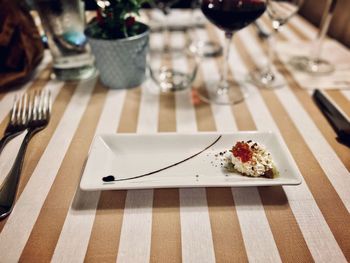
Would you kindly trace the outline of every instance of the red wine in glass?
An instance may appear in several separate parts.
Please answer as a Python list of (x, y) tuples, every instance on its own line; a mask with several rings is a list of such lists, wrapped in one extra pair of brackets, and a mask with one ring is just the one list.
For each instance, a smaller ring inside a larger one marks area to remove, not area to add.
[(215, 25), (226, 32), (232, 32), (237, 31), (247, 26), (258, 18), (264, 13), (266, 9), (266, 5), (264, 1), (254, 0), (248, 0), (244, 1), (238, 0), (203, 0), (201, 7), (202, 11), (207, 18)]
[(216, 90), (212, 91), (208, 90), (208, 93), (200, 94), (201, 98), (208, 102), (212, 102), (218, 104), (233, 104), (238, 103), (244, 100), (244, 96), (236, 85), (227, 80), (227, 66), (229, 55), (229, 49), (232, 37), (234, 33), (247, 26), (261, 16), (265, 12), (267, 0), (202, 0), (201, 5), (201, 10), (208, 20), (216, 26), (225, 32), (226, 40), (226, 49), (225, 49), (223, 69), (221, 76), (221, 80), (217, 83), (210, 84), (211, 88), (215, 87)]

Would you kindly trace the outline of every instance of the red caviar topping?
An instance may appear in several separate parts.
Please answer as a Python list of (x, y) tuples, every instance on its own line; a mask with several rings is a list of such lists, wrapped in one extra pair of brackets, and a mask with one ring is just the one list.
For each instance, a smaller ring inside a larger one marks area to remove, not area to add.
[(249, 161), (252, 159), (253, 153), (250, 148), (250, 147), (247, 143), (243, 142), (237, 142), (235, 146), (232, 149), (232, 153), (235, 157), (240, 158), (240, 160), (244, 163)]

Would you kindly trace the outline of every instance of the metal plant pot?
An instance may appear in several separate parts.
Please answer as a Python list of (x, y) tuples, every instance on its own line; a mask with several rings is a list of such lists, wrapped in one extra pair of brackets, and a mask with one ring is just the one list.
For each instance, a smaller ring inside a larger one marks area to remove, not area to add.
[(136, 36), (122, 39), (117, 39), (109, 40), (93, 38), (85, 31), (93, 53), (95, 57), (96, 66), (100, 74), (100, 79), (104, 85), (112, 89), (122, 89), (135, 87), (141, 84), (145, 80), (146, 66), (146, 57), (148, 52), (149, 42), (149, 26), (146, 31)]

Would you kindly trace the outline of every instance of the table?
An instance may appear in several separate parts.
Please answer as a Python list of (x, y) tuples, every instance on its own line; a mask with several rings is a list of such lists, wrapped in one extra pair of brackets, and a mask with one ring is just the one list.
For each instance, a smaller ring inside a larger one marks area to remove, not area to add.
[[(249, 86), (250, 95), (244, 102), (234, 106), (223, 106), (193, 103), (190, 90), (169, 94), (150, 93), (146, 84), (131, 90), (108, 90), (96, 79), (75, 83), (50, 80), (50, 57), (46, 56), (35, 77), (20, 89), (1, 93), (0, 116), (2, 132), (6, 125), (14, 94), (34, 89), (49, 88), (54, 96), (52, 118), (48, 127), (34, 137), (30, 144), (24, 165), (16, 203), (13, 212), (7, 219), (0, 222), (0, 262), (115, 262), (215, 262), (312, 262), (350, 262), (350, 150), (335, 140), (336, 135), (311, 98), (311, 92), (300, 87), (283, 63), (277, 60), (276, 65), (289, 84), (285, 89), (265, 90)], [(247, 130), (271, 130), (281, 135), (303, 176), (302, 185), (277, 187), (168, 189), (89, 192), (79, 190), (80, 176), (94, 135), (100, 133), (148, 133), (165, 132), (242, 131)], [(232, 77), (255, 68), (257, 53), (265, 54), (266, 48), (253, 29), (249, 27), (236, 35), (232, 45), (232, 54), (230, 61)], [(279, 36), (279, 41), (298, 40), (307, 40), (315, 36), (315, 29), (300, 17), (295, 17)], [(202, 60), (194, 86), (207, 81), (207, 77), (216, 74), (223, 58)], [(350, 90), (329, 90), (325, 93), (350, 117)], [(222, 36), (209, 25), (205, 31), (197, 30), (200, 37), (223, 41)]]

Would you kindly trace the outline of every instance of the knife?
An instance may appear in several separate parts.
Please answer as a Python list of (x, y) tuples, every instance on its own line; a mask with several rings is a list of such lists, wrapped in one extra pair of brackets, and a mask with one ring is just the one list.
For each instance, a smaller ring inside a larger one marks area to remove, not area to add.
[(313, 95), (314, 100), (321, 111), (325, 116), (330, 123), (337, 134), (337, 140), (341, 143), (349, 147), (350, 147), (350, 123), (349, 121), (333, 104), (321, 91), (316, 89)]

